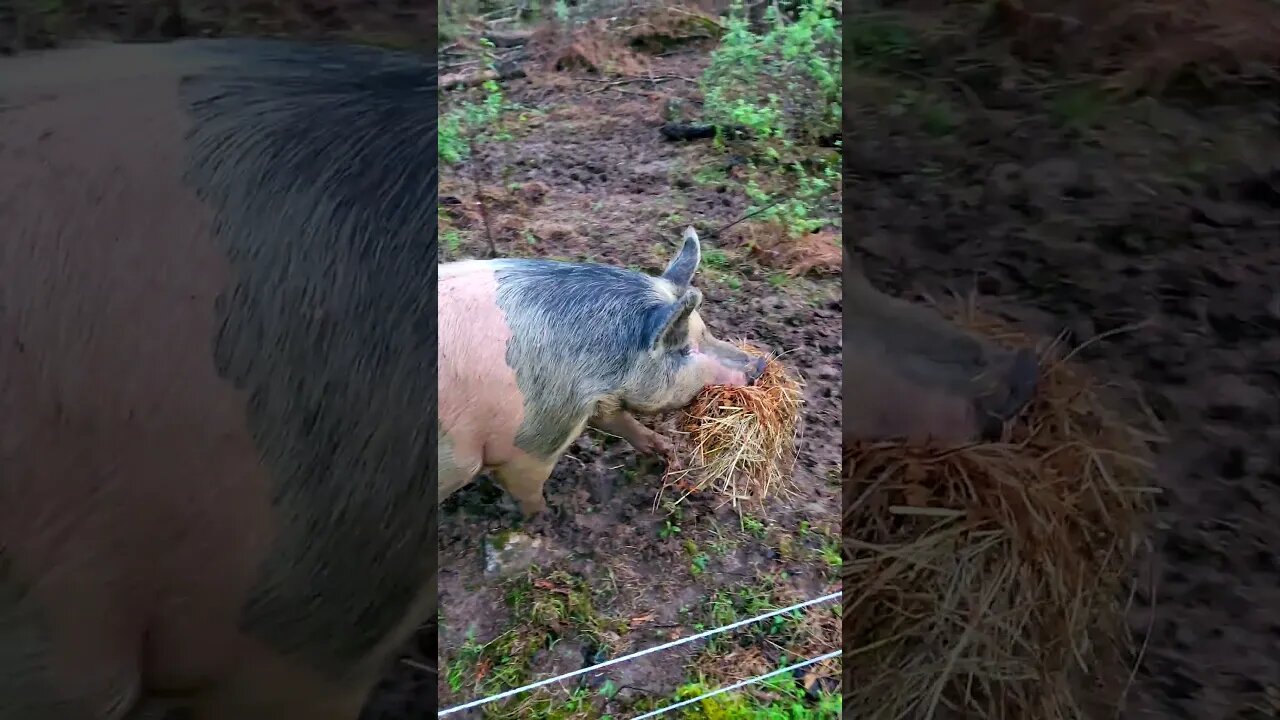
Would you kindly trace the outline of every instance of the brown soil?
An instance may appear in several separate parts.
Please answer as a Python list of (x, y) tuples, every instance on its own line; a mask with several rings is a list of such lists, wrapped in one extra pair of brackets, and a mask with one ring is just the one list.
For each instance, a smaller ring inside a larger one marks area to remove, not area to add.
[[(596, 647), (586, 647), (567, 631), (554, 652), (539, 653), (529, 667), (536, 678), (695, 633), (707, 619), (708, 599), (717, 591), (770, 585), (776, 604), (814, 597), (835, 588), (839, 568), (819, 558), (820, 543), (834, 540), (838, 515), (841, 306), (838, 277), (832, 273), (795, 276), (761, 265), (738, 238), (715, 239), (709, 232), (740, 218), (748, 204), (740, 187), (730, 180), (697, 181), (698, 171), (727, 165), (729, 159), (707, 143), (666, 143), (658, 133), (664, 96), (692, 96), (696, 86), (676, 78), (653, 87), (643, 82), (608, 85), (595, 77), (563, 74), (514, 82), (506, 87), (508, 99), (542, 112), (516, 113), (501, 125), (514, 139), (478, 145), (470, 165), (442, 169), (442, 250), (445, 260), (487, 256), (485, 223), (474, 187), (479, 182), (490, 229), (500, 254), (603, 262), (658, 273), (677, 247), (682, 227), (693, 223), (703, 234), (704, 264), (698, 282), (705, 295), (704, 316), (717, 336), (767, 345), (804, 379), (803, 433), (794, 477), (799, 496), (744, 511), (745, 522), (760, 521), (763, 530), (744, 532), (734, 511), (711, 497), (691, 497), (673, 514), (653, 507), (663, 469), (658, 462), (640, 458), (625, 442), (588, 431), (559, 463), (545, 490), (557, 518), (527, 531), (546, 541), (534, 579), (560, 569), (587, 581), (599, 616), (626, 619), (631, 628)], [(475, 687), (451, 688), (446, 678), (468, 640), (482, 644), (525, 622), (503, 601), (510, 582), (485, 577), (482, 543), (522, 524), (512, 503), (488, 478), (481, 478), (449, 499), (442, 508), (440, 538), (440, 696), (442, 709), (478, 696)], [(614, 700), (597, 704), (591, 712), (624, 712), (637, 700), (669, 697), (700, 666), (714, 683), (756, 665), (771, 670), (780, 650), (744, 641), (736, 650), (699, 657), (701, 646), (687, 646), (617, 666), (586, 682), (593, 689), (610, 680), (620, 691)], [(705, 60), (701, 51), (651, 58), (653, 77), (695, 78)], [(835, 647), (838, 629), (820, 613), (804, 632), (819, 636), (790, 645), (816, 648), (810, 655)], [(677, 418), (668, 416), (657, 426), (671, 432)], [(834, 665), (824, 673), (832, 690), (835, 682)], [(663, 534), (668, 523), (680, 528), (679, 534)], [(708, 555), (700, 570), (695, 555)], [(729, 654), (741, 661), (721, 662)]]
[(58, 46), (79, 38), (124, 41), (157, 41), (185, 37), (257, 36), (349, 41), (395, 48), (427, 50), (435, 46), (436, 26), (436, 3), (411, 0), (296, 0), (289, 2), (262, 0), (18, 0), (0, 7), (0, 54)]
[[(877, 285), (905, 295), (979, 289), (986, 305), (1049, 335), (1065, 327), (1081, 338), (1146, 322), (1085, 350), (1084, 359), (1105, 376), (1139, 385), (1173, 437), (1164, 455), (1153, 589), (1138, 596), (1132, 631), (1145, 650), (1125, 718), (1253, 719), (1280, 716), (1280, 561), (1280, 453), (1280, 300), (1274, 279), (1280, 262), (1280, 117), (1274, 104), (1227, 108), (1153, 103), (1099, 107), (1088, 92), (1043, 93), (1020, 82), (1003, 57), (952, 70), (930, 69), (909, 78), (850, 72), (846, 135), (851, 237)], [(821, 526), (834, 524), (840, 311), (832, 283), (801, 280), (779, 286), (748, 259), (734, 258), (733, 273), (713, 268), (706, 279), (709, 322), (722, 334), (747, 336), (783, 350), (808, 381), (808, 425), (798, 474), (808, 493), (800, 503), (768, 509), (766, 539), (748, 539), (693, 578), (678, 539), (658, 539), (664, 515), (648, 510), (659, 472), (620, 443), (590, 435), (577, 442), (548, 485), (550, 503), (566, 510), (564, 519), (544, 531), (574, 572), (591, 578), (614, 570), (621, 589), (603, 612), (656, 616), (619, 646), (639, 647), (687, 630), (679, 610), (727, 578), (753, 578), (760, 569), (790, 571), (795, 591), (811, 596), (835, 577), (781, 553), (781, 532), (804, 517)], [(664, 145), (655, 132), (661, 99), (633, 84), (604, 89), (577, 81), (557, 90), (518, 81), (511, 96), (548, 112), (525, 123), (519, 139), (479, 150), (485, 185), (540, 181), (546, 193), (525, 193), (525, 211), (510, 214), (501, 252), (594, 258), (656, 270), (678, 233), (675, 211), (705, 227), (735, 219), (746, 203), (732, 189), (694, 185), (683, 171), (715, 157), (705, 147)], [(391, 37), (387, 44), (415, 44), (434, 36), (435, 8), (355, 0), (281, 10), (282, 3), (196, 6), (159, 3), (66, 2), (57, 12), (0, 17), (0, 50), (48, 46), (71, 34), (148, 40), (179, 35), (258, 34)], [(462, 643), (463, 628), (448, 619), (471, 615), (481, 642), (510, 621), (498, 584), (482, 579), (479, 543), (485, 533), (518, 524), (496, 489), (482, 479), (449, 502), (442, 519), (443, 660)], [(438, 688), (445, 703), (466, 699), (400, 662), (388, 686), (373, 699), (367, 717), (422, 717)], [(689, 654), (628, 666), (615, 683), (664, 695), (683, 679)], [(685, 511), (687, 532), (702, 540), (714, 526), (738, 527), (708, 502), (695, 500)], [(479, 255), (483, 230), (458, 223), (461, 251)], [(653, 74), (694, 75), (689, 59), (677, 56)], [(468, 177), (442, 175), (468, 203)], [(693, 87), (677, 79), (663, 85), (662, 94), (685, 95)], [(417, 653), (430, 662), (431, 637)], [(901, 102), (904, 87), (917, 93), (911, 103)]]
[(1215, 720), (1277, 717), (1280, 679), (1280, 525), (1273, 521), (1280, 507), (1280, 295), (1280, 115), (1273, 100), (1230, 106), (1146, 99), (1130, 104), (1106, 103), (1079, 85), (1053, 91), (1008, 57), (978, 51), (967, 57), (965, 75), (938, 65), (908, 74), (869, 69), (846, 74), (846, 210), (851, 242), (880, 288), (907, 295), (979, 291), (984, 305), (1048, 336), (1067, 329), (1079, 340), (1114, 332), (1080, 355), (1103, 378), (1140, 389), (1171, 437), (1161, 459), (1156, 562), (1132, 613), (1132, 631), (1144, 654), (1123, 717)]

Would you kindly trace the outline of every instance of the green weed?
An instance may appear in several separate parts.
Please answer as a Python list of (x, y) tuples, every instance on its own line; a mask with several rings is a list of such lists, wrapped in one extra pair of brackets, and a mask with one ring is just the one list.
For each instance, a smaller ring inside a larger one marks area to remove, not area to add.
[(827, 539), (819, 548), (819, 554), (825, 564), (836, 569), (842, 565), (842, 560), (840, 544), (838, 539)]
[[(505, 631), (486, 644), (478, 644), (471, 633), (446, 667), (446, 681), (454, 693), (488, 694), (518, 686), (528, 681), (530, 663), (538, 651), (550, 648), (562, 640), (577, 641), (600, 646), (605, 632), (618, 630), (617, 623), (604, 618), (595, 610), (592, 590), (582, 578), (563, 571), (545, 572), (534, 566), (525, 575), (508, 582), (504, 599), (511, 613), (512, 623)], [(499, 716), (524, 717), (515, 710), (539, 699), (532, 698), (521, 701), (514, 700), (495, 709)], [(564, 702), (562, 697), (554, 702)]]
[(951, 133), (960, 125), (961, 121), (958, 111), (944, 99), (928, 92), (912, 89), (905, 89), (900, 94), (895, 107), (896, 112), (913, 114), (919, 121), (923, 130), (927, 133), (936, 137), (944, 136)]
[(496, 720), (522, 720), (535, 717), (541, 720), (585, 720), (594, 716), (594, 694), (588, 687), (577, 687), (566, 695), (548, 690), (540, 690), (518, 702), (490, 711), (484, 716)]
[(441, 233), (440, 241), (450, 255), (455, 255), (460, 251), (463, 241), (463, 236), (457, 229), (448, 229)]
[[(770, 695), (770, 699), (758, 700), (742, 692), (720, 694), (700, 701), (688, 707), (680, 717), (689, 720), (833, 720), (840, 717), (841, 699), (837, 692), (821, 692), (816, 702), (808, 699), (804, 690), (789, 674), (785, 673), (762, 682), (757, 693)], [(674, 696), (676, 701), (691, 699), (714, 690), (704, 680), (683, 685)]]
[(696, 184), (703, 185), (718, 185), (723, 184), (729, 179), (724, 168), (718, 165), (713, 165), (700, 168), (693, 174), (693, 180)]
[[(841, 52), (840, 24), (834, 15), (834, 0), (804, 0), (793, 22), (783, 22), (775, 5), (766, 10), (765, 30), (753, 32), (739, 0), (735, 0), (725, 21), (726, 31), (701, 78), (706, 119), (718, 126), (717, 148), (745, 157), (746, 192), (753, 205), (746, 210), (762, 221), (776, 220), (797, 234), (815, 230), (826, 224), (816, 210), (829, 202), (840, 180), (839, 153), (804, 150), (840, 135)], [(700, 184), (720, 181), (715, 170), (706, 169), (694, 176)]]
[[(458, 164), (469, 158), (475, 143), (484, 140), (499, 140), (510, 137), (509, 133), (494, 130), (493, 126), (508, 106), (499, 83), (493, 79), (482, 83), (483, 98), (478, 102), (464, 100), (456, 107), (441, 115), (438, 121), (438, 152), (440, 160), (450, 165)], [(481, 43), (487, 64), (492, 68), (494, 60), (494, 45), (486, 39), (481, 38)]]
[[(705, 604), (707, 615), (706, 627), (721, 627), (749, 618), (765, 614), (780, 607), (775, 598), (776, 578), (766, 577), (763, 583), (739, 586), (735, 588), (715, 590)], [(707, 652), (716, 653), (721, 652), (736, 642), (730, 635), (741, 634), (758, 639), (770, 638), (776, 641), (793, 635), (803, 617), (801, 611), (796, 610), (745, 626), (727, 635), (716, 636), (707, 640)]]
[(894, 65), (916, 61), (922, 58), (921, 46), (917, 37), (910, 29), (890, 19), (867, 17), (861, 19), (844, 29), (845, 41), (851, 52), (850, 63), (858, 67)]
[(706, 552), (698, 551), (692, 553), (690, 568), (691, 575), (697, 576), (703, 574), (706, 570), (710, 559)]
[(664, 520), (663, 526), (659, 529), (658, 534), (659, 538), (665, 540), (681, 533), (681, 528), (677, 525), (673, 524), (670, 520)]
[(1103, 112), (1106, 108), (1108, 100), (1105, 94), (1100, 88), (1093, 86), (1077, 86), (1063, 91), (1051, 99), (1049, 103), (1050, 115), (1058, 125), (1076, 129), (1082, 129), (1092, 124)]
[(729, 262), (728, 256), (723, 250), (712, 248), (703, 251), (701, 262), (709, 267), (717, 269), (724, 269), (728, 266)]
[(460, 692), (471, 684), (468, 675), (469, 671), (477, 664), (483, 653), (485, 646), (476, 643), (474, 639), (474, 630), (468, 630), (463, 644), (446, 668), (446, 681), (454, 693)]
[(726, 31), (702, 77), (706, 117), (718, 125), (745, 127), (755, 139), (786, 137), (802, 141), (815, 139), (839, 132), (840, 116), (841, 69), (840, 26), (834, 15), (833, 0), (806, 0), (794, 22), (783, 22), (774, 5), (765, 12), (768, 29), (761, 33), (753, 32), (739, 1), (735, 0), (725, 21)]

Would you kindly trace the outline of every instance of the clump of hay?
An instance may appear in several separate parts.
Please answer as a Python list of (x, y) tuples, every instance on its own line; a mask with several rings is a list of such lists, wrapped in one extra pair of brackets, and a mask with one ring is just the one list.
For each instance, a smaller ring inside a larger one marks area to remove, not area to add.
[(796, 235), (792, 230), (782, 223), (769, 221), (745, 223), (739, 233), (743, 242), (750, 250), (751, 255), (764, 266), (785, 272), (789, 276), (797, 277), (807, 274), (818, 276), (838, 276), (842, 270), (841, 240), (839, 232), (826, 231)]
[[(692, 493), (711, 490), (737, 507), (742, 501), (758, 502), (773, 493), (786, 493), (796, 455), (795, 445), (802, 402), (801, 381), (776, 358), (767, 358), (766, 370), (753, 386), (737, 387), (716, 385), (705, 388), (685, 411), (681, 429), (686, 435), (693, 460), (687, 468), (670, 462), (654, 507), (659, 504), (667, 491), (673, 489), (679, 492), (678, 503)], [(746, 344), (738, 344), (741, 349), (755, 356), (764, 356), (758, 349)]]
[[(843, 700), (846, 713), (869, 719), (974, 717), (1061, 720), (1090, 717), (1098, 707), (1116, 707), (1131, 680), (1132, 650), (1124, 613), (1134, 591), (1133, 566), (1143, 547), (1142, 531), (1155, 489), (1147, 486), (1151, 465), (1147, 443), (1158, 438), (1138, 432), (1100, 402), (1097, 385), (1066, 359), (1055, 359), (1051, 348), (1043, 352), (1039, 394), (1002, 441), (947, 448), (888, 442), (864, 443), (845, 449), (843, 582), (849, 593), (843, 604)], [(989, 322), (976, 329), (1015, 345), (1031, 346), (1031, 340)]]
[(622, 34), (632, 48), (650, 54), (660, 54), (678, 46), (694, 42), (720, 39), (726, 30), (715, 17), (696, 9), (667, 5), (661, 5), (649, 9), (630, 19), (630, 25), (622, 29)]
[(576, 27), (555, 25), (550, 25), (536, 33), (532, 43), (544, 57), (544, 69), (549, 72), (584, 72), (602, 75), (613, 74), (627, 76), (640, 75), (647, 71), (648, 65), (642, 57), (628, 47), (612, 30), (606, 20), (594, 18)]

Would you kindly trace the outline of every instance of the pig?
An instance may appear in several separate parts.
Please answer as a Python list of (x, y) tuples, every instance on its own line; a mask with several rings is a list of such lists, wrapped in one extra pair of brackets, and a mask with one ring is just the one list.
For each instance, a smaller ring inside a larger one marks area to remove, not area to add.
[(525, 259), (474, 260), (443, 264), (439, 270), (439, 395), (438, 436), (439, 499), (443, 500), (487, 469), (516, 502), (523, 515), (532, 519), (547, 510), (543, 489), (556, 461), (588, 425), (621, 437), (642, 453), (667, 454), (671, 448), (667, 440), (639, 422), (632, 413), (651, 414), (687, 406), (708, 385), (744, 386), (760, 378), (766, 361), (714, 337), (698, 312), (704, 297), (691, 283), (700, 261), (700, 240), (692, 226), (684, 231), (681, 246), (660, 277), (604, 265)]
[(872, 286), (845, 246), (843, 261), (843, 395), (842, 442), (846, 447), (860, 441), (899, 440), (956, 444), (994, 438), (1035, 396), (1039, 366), (1031, 351), (1006, 349), (961, 328), (928, 307), (886, 295)]
[(433, 59), (369, 48), (242, 40), (189, 40), (165, 44), (91, 45), (0, 60), (0, 518), (0, 720), (136, 720), (173, 706), (195, 720), (356, 720), (374, 684), (417, 628), (435, 618), (436, 474), (436, 71)]

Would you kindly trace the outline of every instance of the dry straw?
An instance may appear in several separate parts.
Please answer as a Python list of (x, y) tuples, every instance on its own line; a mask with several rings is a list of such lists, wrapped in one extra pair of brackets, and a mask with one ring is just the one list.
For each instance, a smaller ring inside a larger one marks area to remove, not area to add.
[[(698, 395), (684, 414), (681, 430), (686, 434), (693, 461), (684, 469), (670, 462), (654, 507), (671, 489), (679, 493), (674, 502), (679, 503), (691, 494), (710, 490), (737, 507), (743, 502), (759, 502), (771, 494), (787, 494), (796, 455), (795, 445), (802, 401), (801, 383), (777, 358), (768, 358), (765, 371), (754, 385), (741, 387), (711, 385)], [(750, 344), (738, 343), (741, 349), (755, 356), (764, 355)]]
[[(1134, 562), (1143, 549), (1143, 520), (1151, 505), (1149, 444), (1159, 438), (1138, 432), (1105, 407), (1089, 377), (1045, 348), (1037, 398), (1001, 441), (946, 448), (888, 442), (864, 443), (845, 449), (844, 521), (843, 694), (845, 712), (862, 719), (981, 718), (985, 720), (1058, 720), (1097, 717), (1100, 708), (1114, 713), (1132, 675), (1133, 655), (1125, 615), (1134, 587)], [(966, 324), (1011, 345), (1031, 346), (1031, 341), (992, 322), (969, 317)]]

